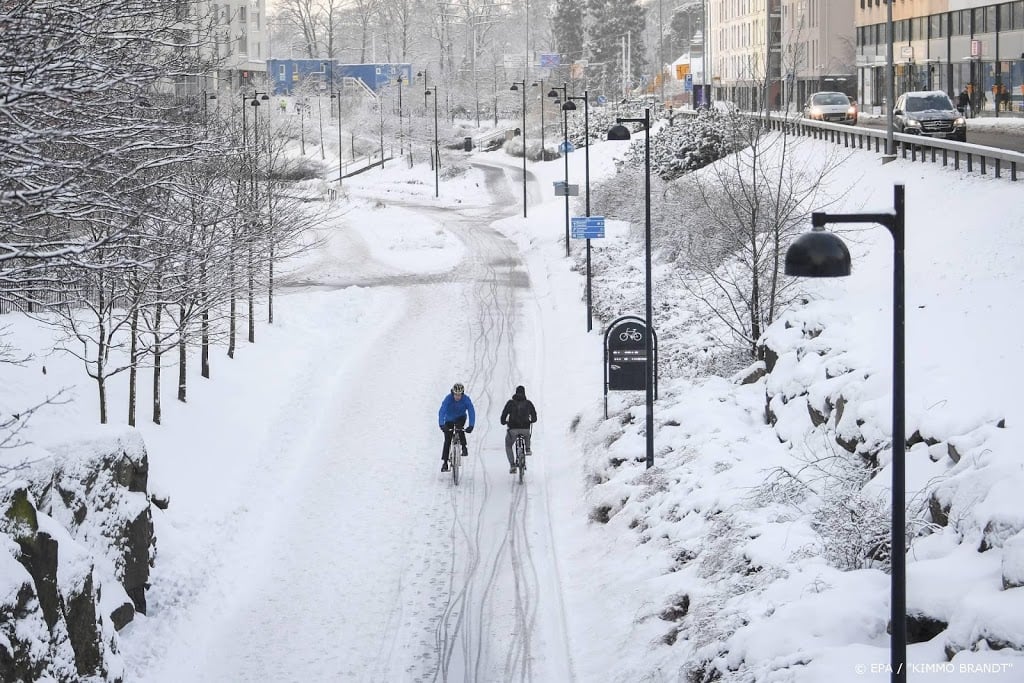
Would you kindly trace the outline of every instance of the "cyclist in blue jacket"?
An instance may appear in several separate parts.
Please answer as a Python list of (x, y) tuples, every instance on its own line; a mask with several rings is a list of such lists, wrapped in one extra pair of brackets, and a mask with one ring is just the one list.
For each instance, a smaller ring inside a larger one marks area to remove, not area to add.
[(442, 453), (442, 473), (449, 470), (449, 450), (455, 426), (464, 427), (464, 431), (461, 435), (460, 440), (463, 446), (463, 456), (468, 455), (468, 447), (466, 442), (465, 433), (472, 433), (475, 423), (475, 410), (470, 397), (466, 394), (463, 383), (455, 383), (450, 391), (443, 400), (438, 413), (438, 425), (445, 435)]

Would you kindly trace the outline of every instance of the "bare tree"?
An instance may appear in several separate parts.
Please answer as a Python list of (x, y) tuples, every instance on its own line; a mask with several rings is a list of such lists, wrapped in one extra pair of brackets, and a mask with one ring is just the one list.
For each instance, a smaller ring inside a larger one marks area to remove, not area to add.
[(279, 0), (276, 17), (279, 23), (283, 23), (287, 28), (289, 34), (297, 34), (300, 38), (305, 56), (311, 58), (320, 56), (320, 48), (322, 44), (325, 19), (321, 3), (316, 0)]

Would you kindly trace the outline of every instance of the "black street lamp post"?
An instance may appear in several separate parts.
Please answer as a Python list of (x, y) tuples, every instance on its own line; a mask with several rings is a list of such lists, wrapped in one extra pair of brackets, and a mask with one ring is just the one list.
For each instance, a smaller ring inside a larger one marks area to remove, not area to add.
[(527, 149), (526, 144), (527, 140), (526, 133), (526, 85), (525, 80), (521, 81), (514, 81), (510, 89), (513, 91), (521, 90), (522, 98), (522, 128), (521, 133), (523, 148), (523, 217), (527, 218)]
[(383, 169), (385, 164), (384, 149), (384, 111), (383, 113), (384, 103), (381, 97), (378, 97), (379, 123), (379, 145), (381, 161), (381, 169)]
[(544, 100), (544, 83), (543, 79), (539, 79), (538, 81), (533, 83), (532, 86), (540, 88), (541, 98), (540, 102), (541, 140), (541, 160), (546, 161), (545, 150), (545, 120), (544, 115), (545, 111)]
[[(577, 109), (573, 101), (584, 101), (584, 133), (585, 155), (585, 214), (588, 218), (591, 214), (590, 202), (589, 148), (590, 144), (589, 133), (589, 102), (588, 91), (585, 90), (583, 96), (569, 96), (562, 110), (572, 111)], [(587, 332), (592, 331), (592, 297), (591, 274), (591, 241), (587, 237), (586, 242), (586, 288), (587, 310)]]
[[(253, 108), (253, 160), (251, 168), (251, 186), (253, 211), (258, 212), (259, 201), (258, 188), (258, 177), (259, 173), (258, 164), (259, 141), (258, 134), (258, 108), (261, 100), (265, 101), (269, 100), (269, 95), (265, 92), (255, 90), (253, 96), (249, 98), (243, 94), (243, 103), (247, 100)], [(253, 248), (253, 241), (249, 239), (248, 250), (248, 331), (247, 339), (251, 343), (255, 343), (255, 266)], [(251, 228), (255, 228), (255, 214), (250, 224)], [(243, 129), (245, 108), (243, 104)], [(269, 118), (268, 121), (268, 129), (266, 133), (269, 137)]]
[(296, 99), (295, 105), (299, 112), (300, 116), (300, 149), (303, 156), (305, 155), (304, 126), (305, 110), (305, 96)]
[(652, 304), (651, 242), (650, 132), (650, 109), (646, 108), (644, 118), (616, 118), (617, 124), (608, 129), (607, 140), (629, 140), (631, 136), (629, 130), (622, 123), (640, 123), (644, 124), (645, 140), (645, 293), (645, 348), (646, 374), (645, 378), (646, 392), (646, 468), (653, 468), (654, 456), (654, 424), (653, 413), (654, 393), (653, 389), (655, 370), (654, 366)]
[(204, 131), (208, 126), (208, 101), (217, 99), (216, 93), (210, 92), (204, 90), (202, 94), (203, 98), (203, 121)]
[(400, 155), (404, 155), (403, 121), (402, 100), (402, 90), (403, 76), (399, 75), (397, 78), (398, 92), (398, 104), (399, 126)]
[(432, 96), (434, 108), (434, 136), (433, 161), (435, 180), (435, 197), (439, 197), (439, 166), (440, 162), (439, 157), (438, 128), (438, 104), (437, 85), (424, 90), (424, 101), (428, 95)]
[(342, 152), (342, 127), (341, 123), (342, 119), (342, 105), (341, 92), (331, 94), (332, 107), (336, 98), (338, 107), (337, 118), (338, 148), (338, 155), (339, 171), (338, 178), (339, 186), (342, 182), (343, 175)]
[(882, 213), (835, 214), (812, 212), (812, 231), (797, 238), (786, 251), (785, 274), (808, 277), (837, 277), (850, 275), (851, 269), (850, 253), (842, 240), (833, 233), (824, 231), (824, 225), (831, 223), (878, 223), (887, 228), (893, 238), (894, 248), (893, 271), (893, 311), (892, 444), (891, 597), (890, 670), (892, 683), (905, 683), (907, 635), (906, 624), (906, 549), (905, 418), (905, 301), (904, 270), (905, 220), (905, 186), (894, 185), (894, 211)]
[[(555, 98), (555, 103), (559, 103), (557, 91), (561, 91), (562, 96), (562, 100), (565, 104), (562, 106), (563, 130), (562, 142), (559, 146), (559, 148), (564, 160), (564, 181), (565, 203), (565, 241), (566, 257), (570, 257), (570, 215), (568, 185), (568, 162), (567, 117), (567, 105), (573, 104), (568, 100), (567, 88), (567, 84), (563, 83), (561, 87), (553, 86), (547, 97)], [(571, 108), (575, 109), (574, 103)]]

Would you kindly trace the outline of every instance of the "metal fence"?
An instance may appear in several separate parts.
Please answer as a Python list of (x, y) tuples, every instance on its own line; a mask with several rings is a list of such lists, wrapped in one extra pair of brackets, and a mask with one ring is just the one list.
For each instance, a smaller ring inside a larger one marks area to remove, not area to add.
[[(991, 174), (997, 178), (1008, 177), (1010, 181), (1017, 181), (1019, 169), (1024, 168), (1024, 153), (961, 142), (900, 133), (894, 133), (894, 139), (896, 155), (912, 161), (940, 163), (944, 166), (952, 164), (955, 169), (965, 168), (968, 173), (978, 172), (982, 176)], [(789, 117), (773, 114), (767, 116), (750, 114), (749, 118), (758, 118), (765, 127), (771, 130), (785, 131), (793, 135), (810, 137), (850, 148), (867, 150), (883, 156), (886, 152), (887, 131)], [(675, 114), (692, 115), (687, 110)]]

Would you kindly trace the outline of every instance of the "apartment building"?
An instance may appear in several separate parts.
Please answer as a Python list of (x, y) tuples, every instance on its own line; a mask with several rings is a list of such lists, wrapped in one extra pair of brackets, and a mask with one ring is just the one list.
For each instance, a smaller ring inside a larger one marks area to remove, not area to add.
[[(1024, 0), (997, 2), (982, 0), (898, 0), (892, 5), (894, 80), (896, 95), (909, 90), (939, 89), (953, 96), (966, 89), (970, 91), (976, 109), (995, 110), (997, 102), (1001, 110), (1021, 111), (1024, 100)], [(887, 41), (887, 6), (883, 0), (854, 0), (857, 50), (858, 96), (863, 106), (874, 106), (884, 112), (886, 87), (885, 76)]]
[(267, 29), (265, 0), (229, 0), (222, 2), (204, 2), (182, 2), (182, 21), (191, 25), (191, 30), (201, 46), (201, 53), (208, 57), (214, 65), (209, 73), (189, 78), (175, 86), (180, 94), (195, 94), (201, 91), (236, 90), (266, 78), (266, 61), (269, 55), (269, 33)]
[(853, 0), (709, 0), (711, 75), (715, 98), (734, 101), (742, 108), (798, 109), (809, 93), (821, 90), (839, 90), (852, 95), (856, 88)]

